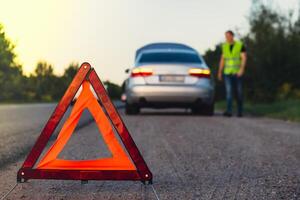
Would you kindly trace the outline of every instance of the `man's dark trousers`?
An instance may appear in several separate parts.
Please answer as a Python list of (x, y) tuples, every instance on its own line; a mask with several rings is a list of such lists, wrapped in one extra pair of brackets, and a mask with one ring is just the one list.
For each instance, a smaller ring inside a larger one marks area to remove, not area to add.
[(232, 106), (233, 96), (233, 92), (235, 92), (236, 96), (237, 103), (237, 107), (238, 115), (241, 116), (243, 112), (243, 100), (242, 81), (242, 77), (238, 77), (236, 74), (230, 75), (225, 75), (224, 73), (224, 78), (226, 93), (227, 108), (226, 112), (230, 114), (232, 114)]

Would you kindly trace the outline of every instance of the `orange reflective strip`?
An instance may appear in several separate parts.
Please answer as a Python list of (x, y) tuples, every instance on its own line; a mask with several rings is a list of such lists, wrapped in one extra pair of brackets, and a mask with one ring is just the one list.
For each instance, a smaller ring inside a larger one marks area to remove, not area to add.
[[(90, 89), (90, 85), (88, 81), (84, 81), (82, 91), (77, 100), (73, 108), (69, 117), (66, 121), (61, 130), (56, 140), (41, 160), (37, 166), (38, 169), (74, 169), (97, 170), (135, 170), (135, 167), (125, 152), (115, 136), (110, 123), (103, 111), (97, 100), (94, 96)], [(57, 159), (57, 157), (64, 147), (70, 138), (73, 133), (75, 128), (78, 123), (82, 113), (86, 108), (89, 110), (95, 120), (98, 128), (101, 133), (108, 148), (112, 154), (112, 158), (106, 158), (91, 160), (65, 160)]]

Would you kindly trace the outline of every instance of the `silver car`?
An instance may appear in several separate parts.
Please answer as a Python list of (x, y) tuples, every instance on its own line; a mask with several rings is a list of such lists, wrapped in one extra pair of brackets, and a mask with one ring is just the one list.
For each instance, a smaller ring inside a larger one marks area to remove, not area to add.
[(196, 50), (184, 44), (172, 43), (155, 43), (144, 46), (136, 51), (135, 64), (134, 68), (125, 70), (130, 74), (124, 83), (124, 94), (122, 97), (126, 104), (126, 114), (138, 114), (141, 108), (170, 108), (174, 107), (179, 108), (191, 108), (192, 112), (196, 114), (213, 115), (214, 109), (214, 86), (210, 71), (210, 70), (203, 59)]

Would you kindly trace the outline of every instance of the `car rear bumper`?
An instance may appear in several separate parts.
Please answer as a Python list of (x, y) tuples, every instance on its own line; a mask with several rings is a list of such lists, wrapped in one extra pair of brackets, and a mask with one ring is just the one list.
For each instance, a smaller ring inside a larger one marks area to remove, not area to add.
[(150, 107), (154, 106), (156, 107), (160, 105), (164, 107), (176, 107), (183, 107), (187, 106), (196, 102), (201, 102), (205, 104), (209, 104), (213, 103), (214, 92), (211, 87), (202, 87), (194, 85), (182, 86), (166, 86), (158, 85), (160, 86), (150, 85), (137, 85), (132, 87), (126, 92), (127, 100), (129, 104), (137, 103), (146, 106), (144, 107), (150, 106)]

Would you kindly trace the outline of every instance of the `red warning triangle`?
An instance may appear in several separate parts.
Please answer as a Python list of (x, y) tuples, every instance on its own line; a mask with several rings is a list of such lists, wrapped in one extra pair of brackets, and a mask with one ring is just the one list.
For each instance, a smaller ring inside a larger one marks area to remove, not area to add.
[[(152, 182), (152, 174), (131, 137), (124, 123), (108, 96), (101, 82), (94, 69), (87, 63), (83, 63), (66, 92), (54, 111), (42, 132), (18, 173), (17, 178), (18, 182), (23, 182), (29, 179), (57, 179), (80, 180), (136, 180)], [(92, 115), (113, 157), (91, 160), (63, 160), (57, 158), (70, 138), (80, 119), (81, 114), (87, 108)], [(70, 115), (64, 124), (55, 141), (43, 157), (37, 162), (47, 143), (71, 102), (76, 93), (81, 85), (84, 87), (73, 107)], [(130, 159), (115, 136), (112, 125), (114, 127), (130, 157)], [(100, 105), (90, 89), (91, 84), (96, 93), (100, 102)]]
[[(83, 85), (83, 89), (76, 102), (69, 117), (62, 128), (56, 140), (45, 155), (38, 164), (37, 167), (39, 169), (64, 169), (107, 170), (107, 169), (114, 170), (122, 169), (131, 170), (135, 170), (135, 167), (128, 157), (119, 143), (113, 132), (113, 130), (110, 123), (90, 89), (90, 85), (88, 81), (84, 81), (82, 85)], [(99, 129), (103, 136), (104, 140), (107, 145), (113, 156), (112, 158), (99, 159), (95, 160), (83, 160), (77, 161), (63, 160), (57, 159), (57, 157), (64, 147), (70, 138), (73, 132), (79, 121), (80, 117), (82, 113), (85, 109), (88, 109), (92, 115)]]

